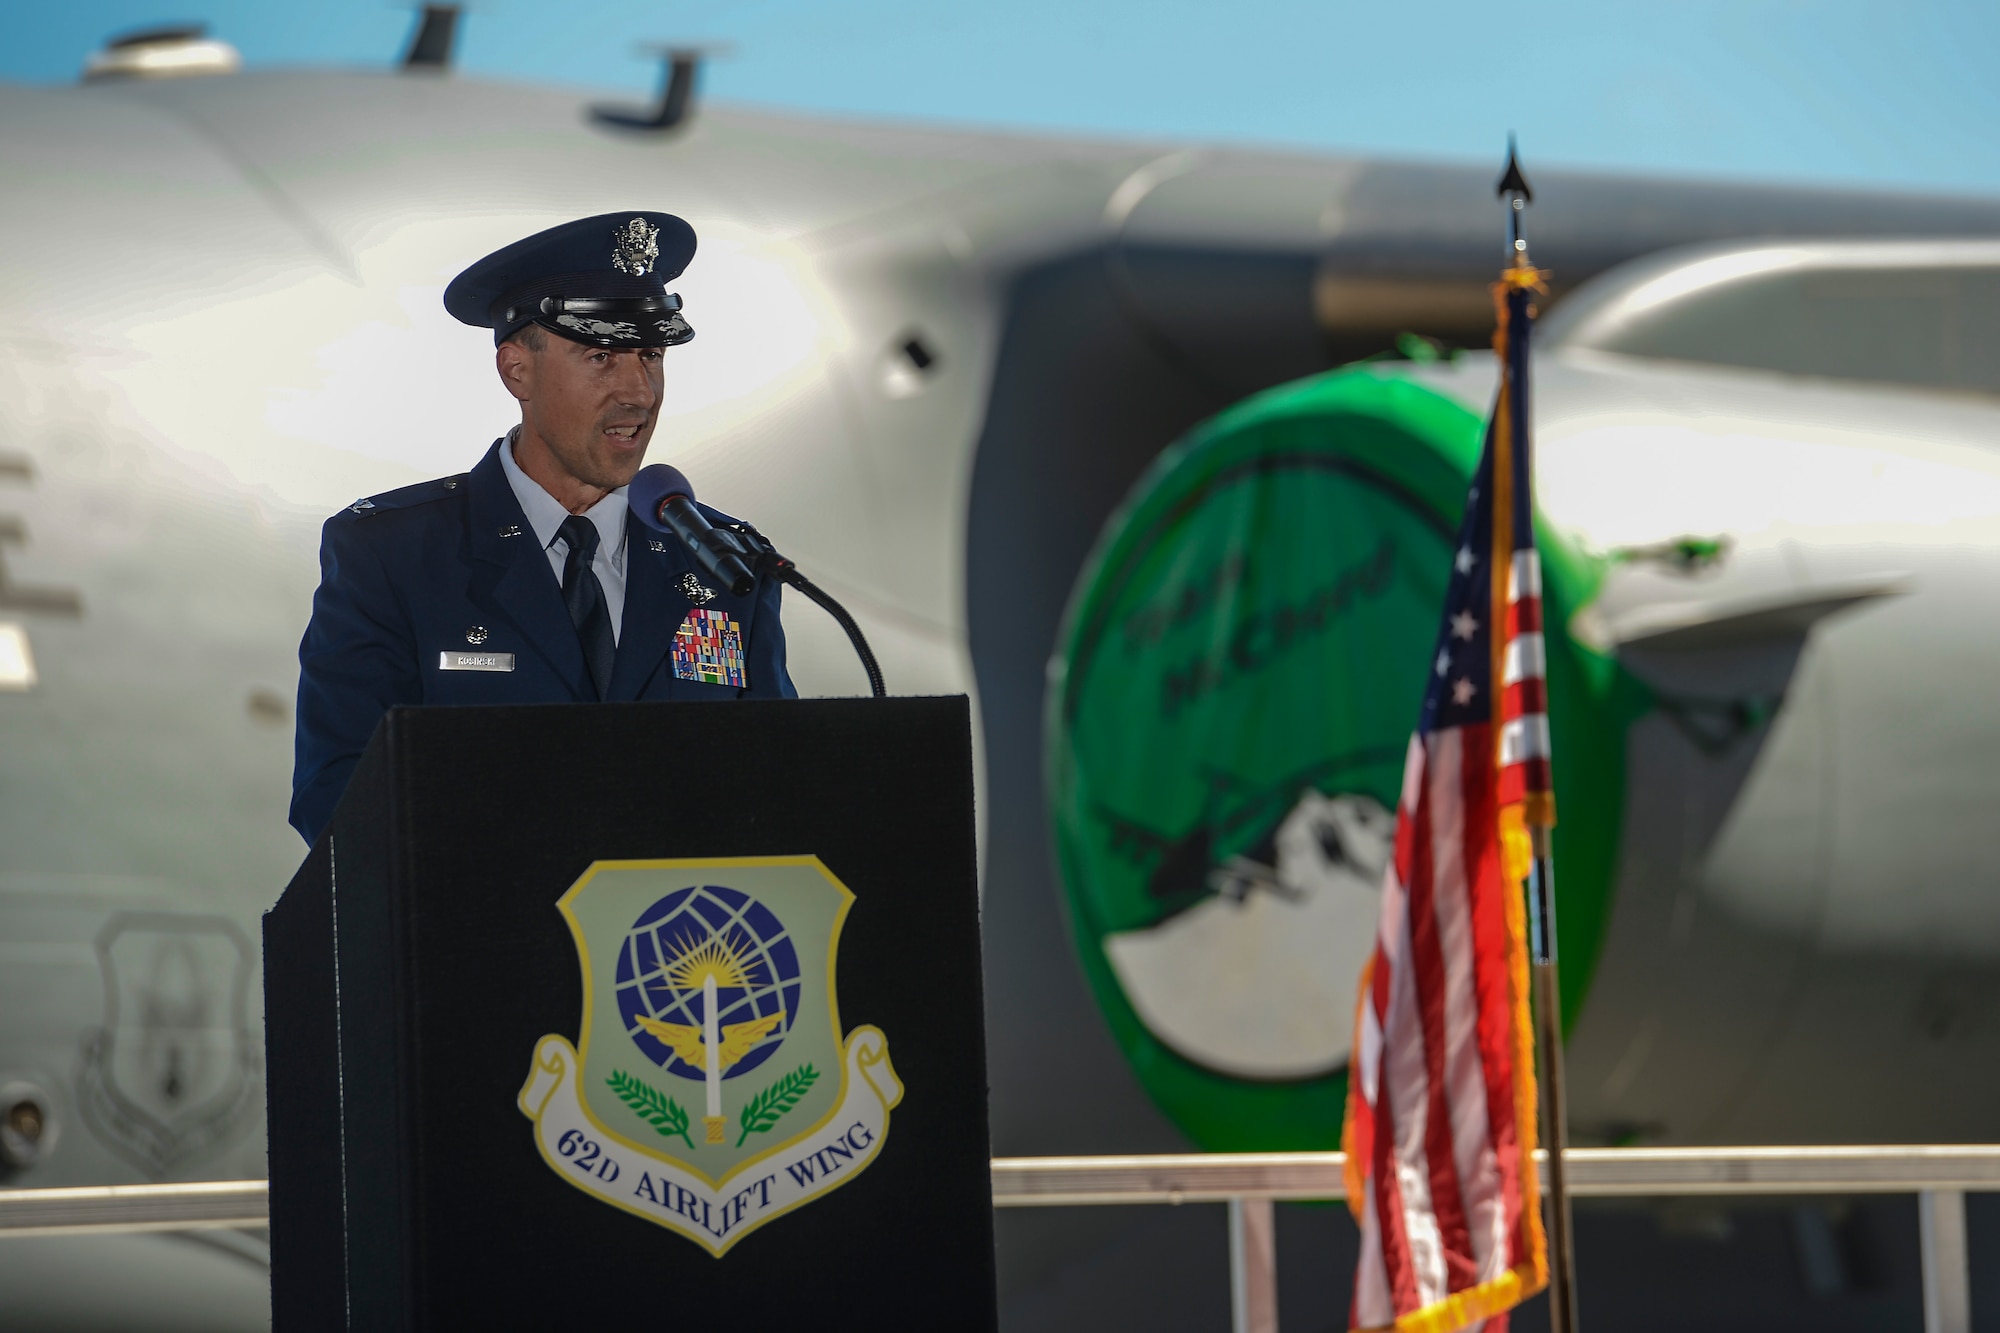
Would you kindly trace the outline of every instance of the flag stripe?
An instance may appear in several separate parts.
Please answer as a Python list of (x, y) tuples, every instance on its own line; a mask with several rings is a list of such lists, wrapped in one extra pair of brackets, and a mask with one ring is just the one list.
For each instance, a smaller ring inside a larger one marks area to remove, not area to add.
[[(1512, 984), (1508, 966), (1508, 931), (1497, 845), (1489, 843), (1478, 851), (1471, 874), (1483, 891), (1474, 893), (1475, 983), (1479, 998), (1479, 1049), (1485, 1079), (1486, 1107), (1495, 1168), (1505, 1209), (1499, 1221), (1508, 1243), (1507, 1267), (1517, 1266), (1528, 1259), (1525, 1238), (1519, 1231), (1520, 1178), (1513, 1078), (1515, 1042)], [(1489, 828), (1496, 817), (1492, 774), (1473, 770), (1463, 785), (1468, 824)], [(1478, 748), (1486, 744), (1485, 727), (1466, 728), (1465, 744)]]
[[(1395, 980), (1404, 967), (1398, 942), (1401, 935), (1387, 936), (1378, 932), (1376, 955), (1372, 965), (1372, 993), (1369, 1000), (1386, 1035), (1367, 1080), (1372, 1086), (1373, 1120), (1370, 1173), (1379, 1230), (1377, 1235), (1392, 1303), (1386, 1312), (1377, 1311), (1361, 1326), (1373, 1327), (1391, 1323), (1397, 1310), (1413, 1308), (1420, 1302), (1409, 1249), (1393, 1139), (1395, 1102), (1387, 1085), (1388, 1046), (1386, 1034), (1395, 1018)], [(1401, 876), (1393, 874), (1385, 879), (1383, 925), (1385, 930), (1403, 918), (1405, 911)], [(1422, 751), (1414, 751), (1409, 762), (1421, 773)]]
[[(1421, 1304), (1432, 1304), (1448, 1294), (1440, 1223), (1431, 1189), (1428, 1141), (1430, 1081), (1424, 1044), (1420, 1038), (1396, 1042), (1385, 1047), (1384, 1085), (1388, 1101), (1407, 1110), (1386, 1120), (1383, 1139), (1390, 1144), (1404, 1211), (1401, 1220), (1412, 1279)], [(1387, 1029), (1420, 1034), (1422, 1020), (1413, 951), (1411, 911), (1405, 910), (1398, 922), (1395, 959), (1405, 964), (1396, 968)]]
[(1542, 595), (1541, 567), (1538, 552), (1531, 548), (1518, 548), (1514, 551), (1511, 564), (1508, 588), (1510, 600), (1529, 598), (1539, 599)]
[(1502, 725), (1500, 741), (1500, 763), (1507, 765), (1530, 759), (1546, 759), (1551, 753), (1550, 736), (1547, 717), (1541, 713), (1509, 720)]
[[(1408, 914), (1425, 1079), (1425, 1154), (1430, 1196), (1441, 1244), (1441, 1273), (1446, 1291), (1462, 1290), (1474, 1278), (1468, 1260), (1471, 1244), (1458, 1178), (1452, 1107), (1446, 1077), (1448, 1043), (1446, 1011), (1449, 1001), (1450, 971), (1439, 936), (1440, 916), (1435, 899), (1440, 886), (1440, 861), (1457, 862), (1455, 849), (1440, 845), (1441, 838), (1457, 832), (1455, 818), (1447, 831), (1433, 827), (1432, 816), (1439, 812), (1439, 801), (1429, 792), (1415, 813), (1417, 863), (1411, 879)], [(1431, 790), (1458, 782), (1457, 748), (1450, 737), (1436, 746), (1427, 782)], [(1449, 800), (1443, 813), (1456, 815), (1457, 801)]]
[[(1381, 1245), (1364, 1245), (1360, 1253), (1350, 1317), (1350, 1328), (1380, 1328), (1393, 1320), (1395, 1307)], [(1365, 1194), (1360, 1224), (1365, 1234), (1379, 1234), (1379, 1216), (1375, 1192)]]
[[(1388, 1134), (1377, 1132), (1372, 1170), (1379, 1244), (1391, 1301), (1388, 1312), (1370, 1312), (1362, 1327), (1377, 1327), (1391, 1322), (1397, 1311), (1417, 1308), (1426, 1303), (1419, 1289), (1406, 1232), (1408, 1219), (1393, 1142)], [(1378, 1103), (1378, 1119), (1388, 1125), (1394, 1124), (1394, 1104), (1388, 1089), (1384, 1087)]]
[(1544, 637), (1540, 632), (1515, 634), (1507, 643), (1503, 652), (1502, 684), (1510, 686), (1528, 680), (1540, 680), (1546, 673)]
[(1538, 597), (1512, 601), (1505, 610), (1504, 622), (1509, 634), (1540, 633), (1544, 629), (1542, 602)]
[(1520, 681), (1503, 689), (1501, 714), (1505, 719), (1546, 713), (1546, 683), (1538, 678)]
[(1443, 1079), (1449, 1096), (1453, 1165), (1458, 1180), (1464, 1182), (1463, 1204), (1469, 1249), (1466, 1285), (1489, 1279), (1505, 1267), (1505, 1226), (1495, 1226), (1493, 1191), (1499, 1182), (1484, 1153), (1488, 1137), (1486, 1098), (1477, 1035), (1478, 1013), (1465, 838), (1467, 834), (1461, 788), (1466, 778), (1462, 730), (1441, 733), (1436, 748), (1438, 759), (1433, 779), (1435, 891), (1432, 898), (1442, 952), (1447, 962), (1444, 991), (1446, 1014), (1445, 1050), (1439, 1062), (1447, 1066)]

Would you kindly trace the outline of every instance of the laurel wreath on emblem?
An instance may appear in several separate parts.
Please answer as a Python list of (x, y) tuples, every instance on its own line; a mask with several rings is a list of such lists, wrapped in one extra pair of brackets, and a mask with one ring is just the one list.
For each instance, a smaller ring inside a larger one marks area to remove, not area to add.
[[(614, 1070), (606, 1081), (619, 1100), (664, 1137), (680, 1137), (693, 1150), (688, 1112), (673, 1098), (622, 1071)], [(808, 1062), (752, 1097), (739, 1115), (740, 1135), (735, 1146), (741, 1147), (750, 1134), (769, 1132), (817, 1083), (820, 1073)]]
[(664, 1137), (681, 1137), (691, 1151), (695, 1148), (688, 1132), (689, 1114), (672, 1098), (622, 1071), (614, 1070), (606, 1080), (616, 1096), (642, 1119), (646, 1120)]
[(767, 1132), (804, 1097), (818, 1079), (818, 1073), (809, 1062), (793, 1071), (751, 1098), (740, 1114), (739, 1121), (742, 1131), (736, 1146), (741, 1147), (751, 1133)]
[(614, 228), (612, 262), (615, 268), (631, 277), (643, 276), (649, 273), (659, 253), (657, 242), (658, 228), (650, 226), (643, 217), (634, 217), (621, 228)]

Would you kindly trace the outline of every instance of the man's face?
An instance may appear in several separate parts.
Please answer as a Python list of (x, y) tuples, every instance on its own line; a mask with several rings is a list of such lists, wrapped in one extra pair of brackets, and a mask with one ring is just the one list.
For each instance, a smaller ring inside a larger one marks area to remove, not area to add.
[(655, 427), (663, 393), (662, 348), (617, 349), (594, 347), (544, 333), (540, 352), (512, 341), (501, 348), (500, 367), (503, 380), (522, 404), (527, 422), (548, 446), (557, 464), (579, 483), (608, 491), (626, 485), (641, 465)]

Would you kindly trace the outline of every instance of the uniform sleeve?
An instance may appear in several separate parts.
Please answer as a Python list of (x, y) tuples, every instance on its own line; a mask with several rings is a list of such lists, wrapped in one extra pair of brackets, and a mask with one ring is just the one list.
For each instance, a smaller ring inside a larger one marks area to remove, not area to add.
[(782, 586), (777, 579), (767, 577), (761, 581), (749, 648), (749, 684), (740, 697), (762, 699), (794, 699), (799, 696), (787, 670), (785, 637), (780, 618)]
[(368, 541), (368, 520), (354, 521), (341, 514), (323, 527), (320, 561), (323, 576), (314, 597), (312, 616), (300, 646), (300, 669), (291, 824), (311, 844), (326, 826), (378, 721), (390, 707), (421, 702), (422, 685), (409, 618), (379, 556)]

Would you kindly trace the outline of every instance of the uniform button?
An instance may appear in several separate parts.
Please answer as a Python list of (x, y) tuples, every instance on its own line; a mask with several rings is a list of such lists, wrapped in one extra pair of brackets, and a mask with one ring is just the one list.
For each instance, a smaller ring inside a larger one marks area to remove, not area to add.
[(486, 642), (489, 636), (488, 630), (483, 626), (474, 625), (466, 631), (466, 641), (473, 645), (480, 645)]

